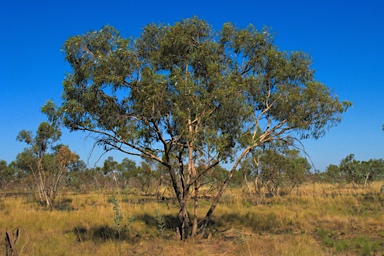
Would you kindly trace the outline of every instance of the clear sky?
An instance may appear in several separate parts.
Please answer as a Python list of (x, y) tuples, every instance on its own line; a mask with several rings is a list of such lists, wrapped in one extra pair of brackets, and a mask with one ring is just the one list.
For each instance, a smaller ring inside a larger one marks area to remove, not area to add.
[[(311, 55), (317, 79), (333, 89), (340, 99), (354, 102), (353, 106), (343, 117), (342, 124), (330, 130), (322, 139), (304, 141), (305, 147), (317, 169), (323, 172), (329, 164), (339, 164), (340, 160), (352, 152), (358, 160), (384, 158), (384, 133), (381, 128), (384, 123), (384, 1), (380, 0), (261, 0), (247, 0), (239, 1), (217, 0), (172, 1), (138, 0), (134, 1), (100, 0), (87, 1), (81, 0), (56, 1), (52, 0), (0, 0), (0, 159), (12, 162), (26, 145), (15, 140), (17, 135), (21, 129), (36, 131), (39, 123), (46, 120), (40, 109), (47, 100), (52, 99), (55, 103), (60, 104), (64, 74), (70, 71), (61, 49), (63, 44), (70, 36), (83, 34), (91, 30), (98, 30), (104, 25), (111, 25), (118, 29), (123, 36), (139, 36), (142, 28), (149, 23), (166, 23), (171, 24), (182, 19), (197, 16), (208, 21), (216, 30), (220, 30), (223, 23), (229, 21), (240, 27), (244, 27), (251, 23), (260, 29), (266, 25), (275, 32), (277, 46), (283, 51), (301, 50)], [(64, 134), (60, 142), (68, 145), (80, 155), (82, 160), (93, 166), (102, 153), (98, 149), (89, 157), (94, 141), (84, 133), (70, 133), (63, 129)], [(119, 161), (126, 156), (116, 153), (108, 153)]]

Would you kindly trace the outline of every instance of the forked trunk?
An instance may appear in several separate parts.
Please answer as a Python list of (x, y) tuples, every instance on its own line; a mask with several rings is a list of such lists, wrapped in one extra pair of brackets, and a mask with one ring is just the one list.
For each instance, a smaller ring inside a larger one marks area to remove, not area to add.
[(180, 237), (181, 240), (185, 240), (189, 237), (189, 232), (190, 222), (187, 210), (187, 204), (188, 192), (186, 189), (183, 178), (184, 178), (184, 170), (183, 165), (181, 159), (182, 159), (180, 154), (179, 159), (179, 175), (176, 175), (175, 171), (172, 168), (171, 164), (168, 164), (168, 168), (172, 183), (173, 188), (180, 206), (180, 210), (178, 216), (179, 222), (180, 222), (178, 230)]

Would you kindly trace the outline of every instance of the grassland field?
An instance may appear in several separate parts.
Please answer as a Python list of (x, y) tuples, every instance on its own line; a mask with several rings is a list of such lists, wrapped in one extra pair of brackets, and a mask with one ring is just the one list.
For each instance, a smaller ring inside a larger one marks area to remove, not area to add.
[[(247, 190), (241, 189), (231, 189), (227, 190), (213, 216), (212, 222), (209, 228), (208, 238), (184, 241), (179, 241), (176, 234), (178, 206), (173, 199), (157, 201), (153, 195), (144, 195), (134, 191), (119, 193), (113, 191), (93, 192), (86, 194), (62, 193), (58, 199), (58, 208), (51, 212), (40, 206), (32, 196), (0, 193), (0, 229), (5, 238), (5, 231), (19, 228), (20, 234), (16, 247), (19, 255), (58, 255), (197, 255), (366, 255), (384, 255), (384, 193), (379, 193), (383, 182), (375, 182), (367, 188), (357, 188), (327, 184), (307, 184), (294, 191), (289, 195), (267, 198), (260, 204), (250, 203)], [(202, 219), (210, 204), (210, 198), (201, 199), (199, 214)], [(0, 247), (0, 255), (5, 255), (5, 245)]]

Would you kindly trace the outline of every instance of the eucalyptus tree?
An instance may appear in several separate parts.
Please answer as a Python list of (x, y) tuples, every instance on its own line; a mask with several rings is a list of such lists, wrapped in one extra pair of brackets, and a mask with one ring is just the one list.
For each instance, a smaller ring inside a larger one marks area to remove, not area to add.
[(300, 156), (300, 151), (293, 149), (272, 148), (263, 152), (259, 159), (260, 177), (262, 183), (269, 192), (274, 196), (279, 195), (281, 189), (284, 189), (286, 193), (290, 193), (292, 189), (304, 182), (305, 178), (305, 175), (309, 173), (311, 167), (306, 158)]
[(369, 183), (374, 180), (379, 180), (383, 178), (384, 164), (384, 159), (371, 159), (367, 161), (362, 161), (356, 160), (354, 154), (350, 154), (340, 161), (339, 166), (332, 165), (328, 166), (326, 174), (330, 177), (339, 177), (335, 181), (341, 182), (345, 182), (350, 183), (354, 186), (364, 184), (365, 187), (367, 187)]
[(112, 156), (109, 156), (104, 162), (102, 167), (102, 171), (104, 175), (107, 179), (108, 183), (113, 183), (109, 185), (110, 190), (113, 186), (117, 189), (118, 189), (118, 174), (119, 176), (118, 169), (118, 162), (114, 160)]
[(119, 177), (119, 184), (122, 191), (128, 186), (129, 186), (129, 182), (137, 175), (137, 169), (136, 162), (128, 158), (124, 158), (120, 164), (118, 165)]
[[(285, 194), (289, 194), (293, 189), (303, 183), (310, 172), (311, 166), (305, 157), (302, 157), (293, 140), (274, 140), (264, 144), (256, 149), (251, 151), (243, 160), (240, 164), (239, 170), (242, 174), (249, 192), (251, 201), (255, 199), (257, 203), (266, 196), (265, 191), (272, 196), (282, 195), (282, 191)], [(253, 183), (255, 193), (252, 192), (249, 180), (254, 182)], [(254, 198), (254, 193), (258, 197)]]
[(354, 186), (364, 181), (365, 175), (363, 171), (362, 172), (363, 167), (360, 162), (360, 161), (356, 160), (354, 154), (350, 154), (343, 159), (341, 161), (339, 167), (340, 172), (342, 173), (348, 183), (352, 183), (353, 187)]
[(16, 163), (18, 167), (25, 171), (30, 177), (32, 179), (37, 191), (41, 203), (51, 210), (53, 209), (55, 199), (60, 190), (62, 178), (63, 178), (72, 164), (76, 162), (79, 158), (77, 154), (70, 151), (67, 146), (59, 144), (55, 144), (61, 135), (60, 129), (54, 124), (46, 122), (42, 122), (39, 126), (34, 136), (31, 131), (21, 130), (17, 137), (17, 140), (24, 142), (29, 146), (17, 155)]
[(6, 185), (9, 185), (14, 182), (16, 174), (14, 173), (14, 169), (9, 167), (9, 166), (5, 160), (0, 160), (0, 189), (5, 189), (3, 188), (8, 186)]
[(326, 181), (332, 183), (340, 183), (343, 181), (345, 181), (345, 176), (342, 174), (338, 165), (330, 164), (322, 175), (325, 182)]
[[(96, 144), (103, 146), (105, 150), (118, 150), (128, 154), (159, 162), (168, 170), (172, 185), (180, 207), (179, 218), (181, 239), (199, 234), (203, 236), (214, 211), (231, 177), (241, 161), (252, 149), (272, 140), (294, 135), (300, 138), (317, 138), (323, 135), (328, 128), (340, 122), (342, 114), (351, 103), (340, 101), (326, 86), (315, 80), (309, 56), (301, 52), (282, 52), (274, 45), (273, 38), (267, 29), (259, 31), (251, 25), (241, 30), (230, 23), (225, 23), (220, 31), (215, 32), (207, 22), (194, 17), (177, 22), (173, 25), (157, 24), (146, 25), (139, 38), (123, 38), (117, 30), (109, 26), (81, 35), (70, 37), (63, 46), (65, 57), (72, 69), (63, 82), (64, 88), (62, 105), (55, 109), (54, 102), (48, 102), (46, 106), (53, 119), (59, 117), (63, 124), (72, 131), (84, 131), (93, 134)], [(220, 187), (205, 218), (198, 225), (197, 216), (200, 181), (209, 171), (224, 160), (233, 164)], [(187, 203), (194, 193), (193, 220), (189, 219)], [(198, 162), (205, 162), (205, 167), (196, 171)]]

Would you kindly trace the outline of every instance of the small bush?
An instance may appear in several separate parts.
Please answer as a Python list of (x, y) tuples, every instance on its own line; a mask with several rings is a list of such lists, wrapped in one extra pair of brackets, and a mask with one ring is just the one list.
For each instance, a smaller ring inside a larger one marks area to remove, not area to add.
[(368, 238), (364, 236), (360, 236), (352, 240), (352, 242), (354, 246), (358, 251), (360, 255), (370, 255), (374, 253), (375, 251), (379, 249), (380, 245), (376, 242), (372, 241)]
[(348, 249), (349, 249), (350, 245), (351, 244), (347, 241), (343, 239), (336, 241), (334, 245), (337, 252), (342, 252)]

